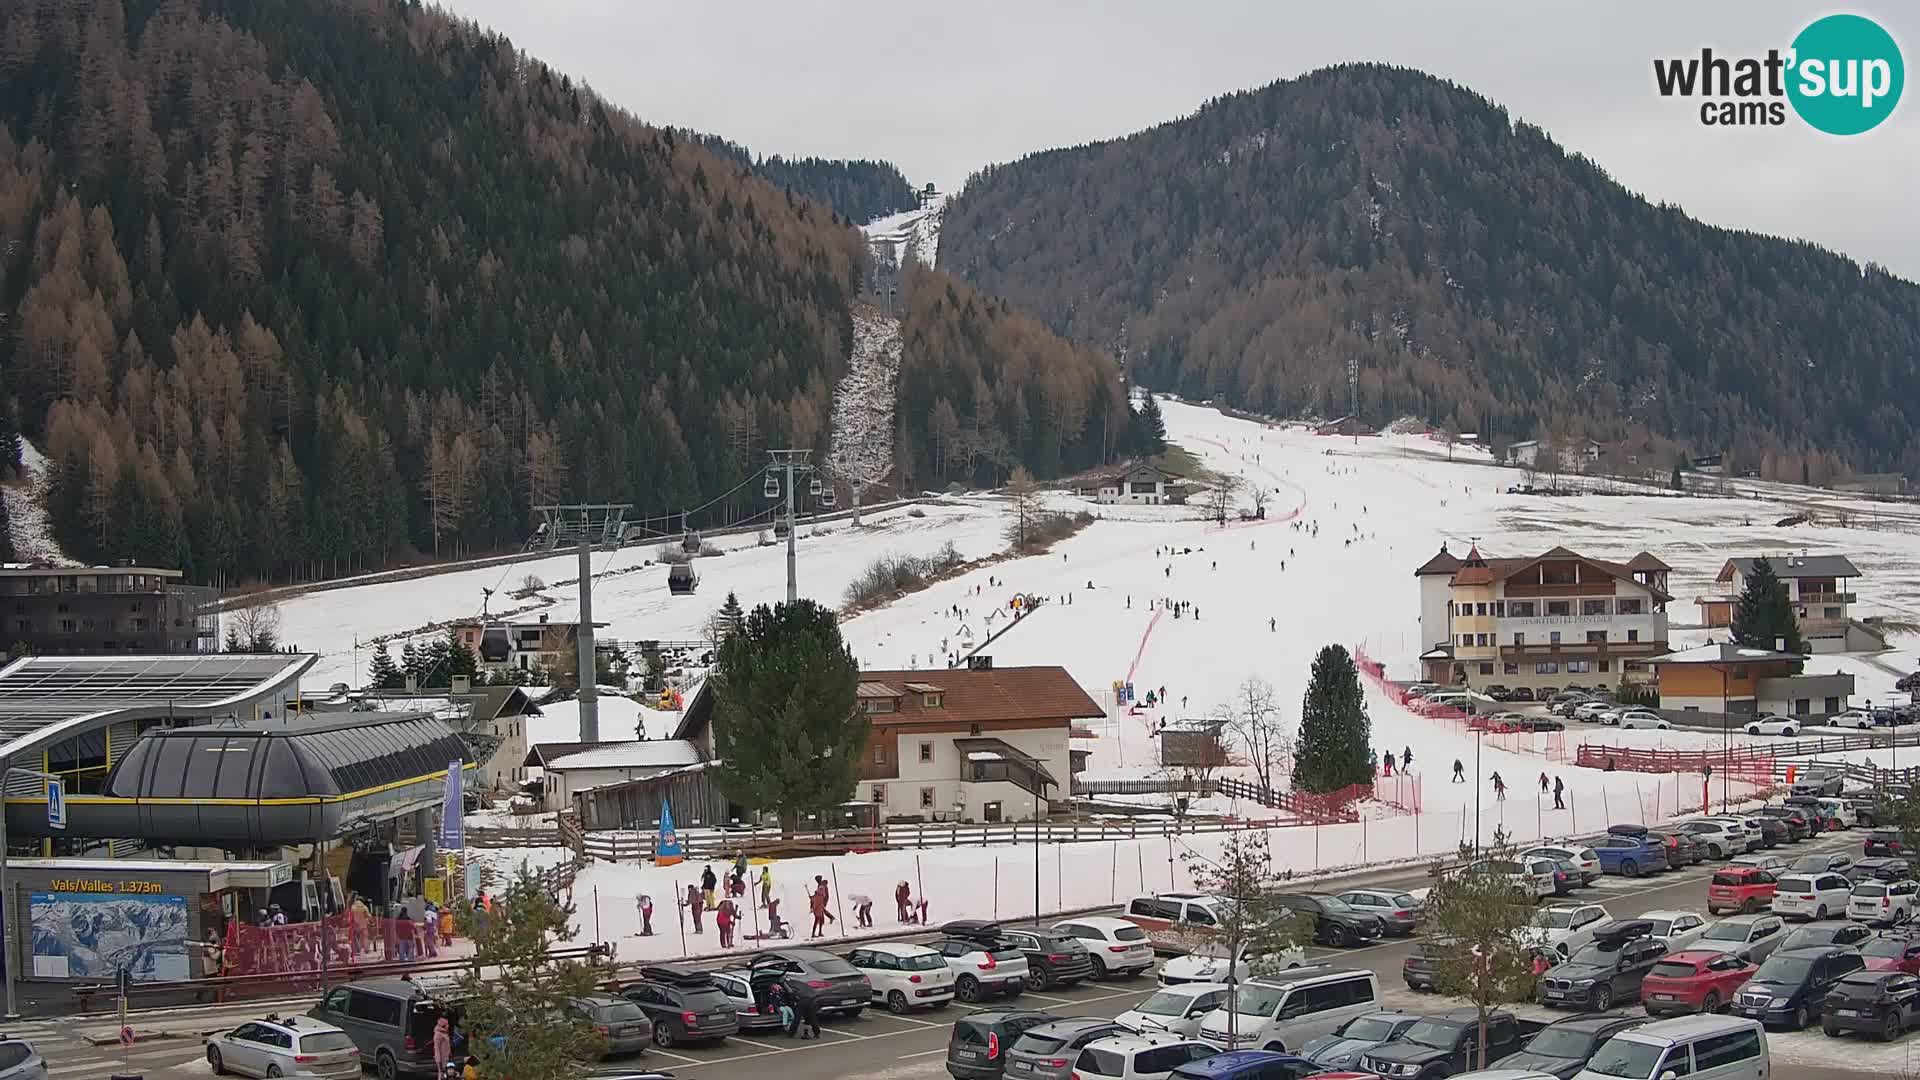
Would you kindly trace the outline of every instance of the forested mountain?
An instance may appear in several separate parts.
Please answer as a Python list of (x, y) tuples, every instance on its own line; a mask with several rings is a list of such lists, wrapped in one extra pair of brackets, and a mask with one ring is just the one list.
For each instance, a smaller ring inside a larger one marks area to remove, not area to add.
[(1598, 168), (1476, 94), (1412, 70), (1354, 64), (1214, 100), (1192, 115), (1119, 140), (1042, 153), (977, 174), (947, 206), (939, 265), (1045, 319), (1069, 337), (1125, 352), (1130, 376), (1149, 385), (1287, 415), (1345, 413), (1349, 362), (1358, 364), (1362, 413), (1377, 421), (1409, 413), (1509, 440), (1557, 432), (1607, 438), (1645, 430), (1752, 460), (1765, 451), (1823, 448), (1862, 468), (1920, 468), (1920, 287), (1806, 243), (1711, 227), (1627, 191)]
[(895, 164), (883, 161), (806, 158), (761, 157), (722, 136), (681, 130), (681, 134), (707, 149), (738, 164), (771, 183), (834, 209), (842, 218), (856, 225), (918, 205), (915, 191)]

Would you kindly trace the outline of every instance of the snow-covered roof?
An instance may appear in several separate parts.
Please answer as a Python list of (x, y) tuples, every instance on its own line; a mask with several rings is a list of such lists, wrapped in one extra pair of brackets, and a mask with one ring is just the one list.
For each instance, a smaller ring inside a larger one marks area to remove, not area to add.
[(698, 751), (691, 742), (683, 740), (651, 740), (615, 743), (572, 754), (549, 761), (546, 767), (549, 771), (564, 771), (586, 769), (672, 768), (695, 764), (700, 760)]
[(1689, 649), (1650, 658), (1648, 662), (1656, 664), (1721, 663), (1741, 663), (1771, 661), (1792, 661), (1806, 659), (1802, 654), (1736, 645), (1732, 643), (1711, 643)]

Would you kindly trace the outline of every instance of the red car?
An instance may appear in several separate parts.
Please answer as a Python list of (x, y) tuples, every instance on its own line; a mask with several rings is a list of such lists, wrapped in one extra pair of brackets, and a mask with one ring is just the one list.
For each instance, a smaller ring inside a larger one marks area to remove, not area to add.
[(1732, 953), (1707, 950), (1687, 950), (1662, 957), (1644, 977), (1641, 995), (1647, 1014), (1661, 1016), (1720, 1011), (1757, 970), (1757, 966)]
[(1920, 937), (1895, 934), (1883, 934), (1863, 942), (1859, 948), (1865, 958), (1865, 968), (1869, 970), (1898, 971), (1912, 975), (1920, 975)]
[(1777, 889), (1777, 878), (1772, 872), (1758, 867), (1737, 865), (1722, 868), (1714, 872), (1708, 888), (1707, 908), (1710, 914), (1755, 913), (1768, 910)]

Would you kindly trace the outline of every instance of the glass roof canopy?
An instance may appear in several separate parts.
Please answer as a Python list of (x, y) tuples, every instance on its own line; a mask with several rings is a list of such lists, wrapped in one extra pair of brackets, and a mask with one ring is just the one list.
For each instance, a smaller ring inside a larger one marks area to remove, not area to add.
[(276, 704), (317, 657), (298, 654), (196, 654), (153, 656), (30, 656), (0, 667), (0, 760), (19, 760), (53, 742), (123, 720), (172, 715), (186, 720), (249, 713), (257, 703)]

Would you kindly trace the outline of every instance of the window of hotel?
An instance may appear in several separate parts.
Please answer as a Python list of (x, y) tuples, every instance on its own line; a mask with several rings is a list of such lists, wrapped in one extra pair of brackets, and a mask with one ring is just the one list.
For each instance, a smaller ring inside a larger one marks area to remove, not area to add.
[(879, 804), (885, 804), (885, 785), (880, 784), (876, 784), (871, 786), (871, 794), (870, 801)]
[(1476, 635), (1476, 646), (1481, 647), (1485, 647), (1489, 645), (1489, 635), (1482, 633)]
[(863, 700), (863, 710), (869, 714), (894, 712), (894, 701), (890, 698), (868, 698)]
[(1840, 617), (1842, 609), (1838, 607), (1825, 607), (1823, 610), (1823, 617), (1829, 619), (1836, 619)]
[(934, 744), (929, 741), (923, 741), (918, 744), (918, 760), (923, 763), (933, 762), (934, 757)]
[(1514, 617), (1533, 617), (1536, 613), (1536, 602), (1530, 601), (1513, 601), (1509, 603), (1509, 614)]
[(1588, 616), (1606, 615), (1608, 603), (1605, 599), (1586, 599), (1581, 601), (1582, 607), (1582, 614)]
[(923, 787), (919, 789), (919, 804), (921, 808), (932, 808), (935, 804), (935, 788), (931, 787)]
[(1479, 666), (1479, 673), (1483, 675), (1492, 675), (1494, 670), (1494, 664), (1491, 662), (1482, 662)]
[(1460, 644), (1463, 646), (1471, 646), (1473, 642), (1473, 635), (1469, 633), (1464, 633), (1460, 635)]
[(1641, 661), (1627, 660), (1623, 662), (1623, 671), (1628, 672), (1637, 672), (1646, 670), (1646, 664)]
[(873, 747), (873, 761), (875, 765), (885, 765), (887, 761), (885, 743), (876, 743)]
[(1557, 631), (1551, 631), (1549, 635), (1549, 644), (1559, 644), (1561, 641), (1561, 632)]
[(1536, 663), (1535, 670), (1535, 674), (1557, 674), (1559, 670), (1559, 664), (1555, 661), (1541, 661)]
[(1571, 614), (1571, 600), (1547, 601), (1547, 615), (1552, 616), (1567, 616)]
[(1524, 646), (1525, 642), (1525, 634), (1522, 632), (1514, 632), (1513, 637), (1513, 644), (1516, 646)]
[(1507, 662), (1503, 664), (1503, 674), (1510, 676), (1519, 674), (1519, 667), (1518, 663), (1512, 662)]
[(1584, 674), (1592, 672), (1592, 662), (1583, 660), (1569, 660), (1566, 665), (1566, 671), (1571, 674), (1576, 673)]
[(1627, 632), (1627, 641), (1631, 643), (1639, 641), (1639, 630), (1635, 629), (1629, 629)]
[(1598, 661), (1597, 670), (1602, 673), (1608, 673), (1611, 669), (1611, 661), (1603, 659)]
[(1586, 641), (1589, 643), (1598, 643), (1603, 644), (1608, 641), (1608, 633), (1604, 630), (1591, 630), (1586, 632)]
[(1476, 603), (1476, 614), (1483, 617), (1488, 614), (1488, 605), (1485, 603)]
[(1618, 599), (1616, 603), (1616, 610), (1619, 615), (1638, 615), (1643, 613), (1642, 598), (1623, 598)]

